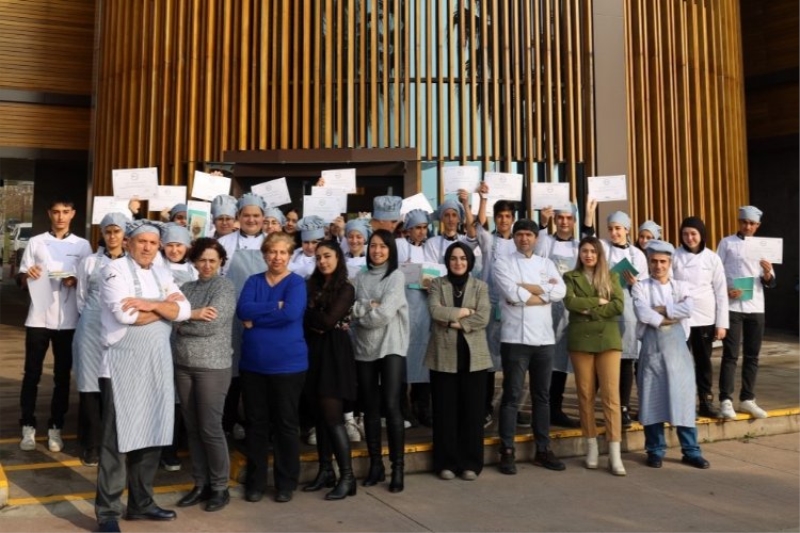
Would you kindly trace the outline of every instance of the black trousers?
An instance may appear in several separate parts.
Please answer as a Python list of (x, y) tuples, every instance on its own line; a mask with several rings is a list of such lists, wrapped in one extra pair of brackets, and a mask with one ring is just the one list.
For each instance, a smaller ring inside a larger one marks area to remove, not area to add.
[(433, 468), (436, 473), (446, 469), (459, 474), (467, 469), (480, 474), (483, 467), (483, 452), (486, 382), (486, 371), (449, 373), (430, 370), (430, 377), (433, 412)]
[(690, 331), (689, 346), (692, 353), (695, 365), (695, 373), (697, 393), (701, 400), (706, 401), (713, 399), (712, 389), (713, 369), (711, 359), (713, 348), (713, 341), (716, 329), (716, 325), (707, 325), (705, 326), (697, 326), (691, 327)]
[(378, 360), (366, 362), (356, 361), (357, 380), (360, 399), (363, 403), (365, 430), (368, 443), (380, 444), (380, 424), (381, 410), (383, 409), (387, 422), (387, 435), (390, 452), (390, 459), (395, 462), (403, 457), (405, 437), (404, 422), (400, 404), (402, 387), (406, 374), (406, 358), (398, 355), (388, 355)]
[(83, 450), (94, 449), (99, 449), (102, 441), (103, 428), (102, 421), (102, 394), (98, 392), (79, 392), (78, 439)]
[(98, 472), (95, 511), (98, 523), (120, 519), (123, 511), (121, 498), (126, 486), (128, 491), (127, 513), (144, 513), (155, 509), (156, 505), (153, 499), (153, 484), (159, 462), (161, 447), (152, 447), (131, 451), (126, 454), (119, 452), (117, 437), (116, 418), (112, 383), (110, 379), (103, 378), (99, 379), (102, 398), (103, 429)]
[(755, 388), (758, 369), (759, 355), (763, 337), (764, 327), (764, 313), (747, 313), (729, 312), (730, 321), (729, 329), (723, 343), (723, 353), (719, 378), (720, 400), (733, 399), (737, 362), (741, 345), (743, 349), (742, 375), (739, 401), (751, 400), (755, 398)]
[(267, 456), (270, 434), (272, 434), (275, 488), (279, 490), (296, 490), (298, 483), (300, 470), (299, 403), (305, 379), (305, 372), (270, 375), (241, 371), (240, 380), (246, 419), (248, 423), (245, 444), (247, 463), (246, 487), (250, 490), (266, 491), (268, 467)]
[(26, 331), (25, 346), (25, 365), (20, 398), (21, 415), (20, 424), (36, 427), (37, 421), (35, 415), (38, 390), (38, 385), (42, 374), (44, 360), (48, 349), (52, 343), (54, 362), (54, 385), (51, 403), (51, 413), (47, 428), (62, 428), (69, 405), (70, 377), (72, 365), (72, 345), (74, 330), (55, 330), (44, 328), (37, 328), (27, 327)]

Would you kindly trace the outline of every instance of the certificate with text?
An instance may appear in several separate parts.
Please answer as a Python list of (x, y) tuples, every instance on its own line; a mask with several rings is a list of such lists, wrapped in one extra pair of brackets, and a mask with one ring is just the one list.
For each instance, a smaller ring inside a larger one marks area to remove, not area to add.
[(313, 214), (319, 216), (326, 222), (331, 222), (337, 217), (341, 215), (340, 207), (341, 207), (339, 198), (332, 198), (325, 196), (313, 196), (305, 195), (303, 205), (303, 213), (307, 215)]
[(522, 201), (523, 177), (521, 174), (511, 173), (489, 172), (484, 172), (484, 181), (489, 189), (489, 195), (497, 199), (503, 199), (513, 201)]
[(177, 204), (186, 202), (187, 186), (158, 186), (158, 191), (155, 197), (149, 198), (149, 211), (161, 211), (165, 209), (170, 209)]
[(312, 196), (326, 197), (339, 202), (340, 213), (347, 213), (347, 192), (343, 189), (330, 188), (326, 186), (324, 187), (312, 186)]
[(616, 176), (598, 176), (588, 177), (588, 193), (591, 198), (599, 202), (625, 201), (628, 199), (627, 192), (626, 175), (618, 175)]
[(745, 251), (748, 258), (758, 261), (765, 260), (773, 264), (782, 264), (783, 244), (783, 238), (755, 237), (745, 237)]
[(402, 200), (401, 211), (401, 216), (405, 216), (410, 210), (419, 209), (426, 211), (428, 213), (433, 213), (434, 211), (428, 198), (422, 193), (418, 193)]
[(531, 184), (531, 207), (535, 210), (541, 210), (550, 207), (554, 209), (571, 209), (570, 194), (570, 183), (550, 183), (552, 182), (538, 183), (535, 182)]
[(200, 171), (195, 171), (191, 193), (192, 197), (204, 200), (211, 201), (217, 196), (223, 194), (229, 194), (231, 185), (231, 178), (211, 175)]
[(264, 199), (268, 207), (275, 207), (290, 204), (292, 200), (287, 186), (286, 177), (273, 180), (251, 186), (251, 192), (260, 196)]
[(112, 169), (112, 182), (114, 197), (121, 199), (127, 199), (136, 198), (142, 200), (147, 200), (156, 196), (158, 188), (158, 172), (156, 167), (150, 167), (146, 168), (122, 169)]
[(92, 224), (100, 224), (105, 215), (115, 212), (124, 214), (130, 219), (132, 214), (128, 208), (128, 199), (121, 199), (111, 196), (98, 196), (93, 198), (92, 220)]
[(445, 195), (458, 193), (461, 188), (471, 193), (476, 191), (480, 182), (480, 168), (476, 166), (446, 166), (442, 168), (442, 176), (444, 192)]
[(322, 171), (321, 176), (324, 181), (324, 187), (329, 187), (335, 189), (340, 189), (345, 191), (349, 194), (353, 194), (357, 192), (356, 187), (356, 169), (337, 169), (335, 170), (328, 170)]

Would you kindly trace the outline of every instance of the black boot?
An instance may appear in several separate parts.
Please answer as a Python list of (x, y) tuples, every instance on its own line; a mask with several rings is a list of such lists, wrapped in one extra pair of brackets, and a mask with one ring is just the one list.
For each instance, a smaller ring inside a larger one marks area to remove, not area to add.
[(622, 406), (621, 410), (621, 414), (622, 428), (626, 430), (632, 428), (632, 421), (629, 410), (628, 406)]
[(385, 480), (385, 469), (383, 464), (382, 455), (381, 436), (380, 419), (371, 420), (366, 418), (364, 421), (365, 429), (365, 436), (370, 462), (369, 472), (362, 485), (366, 487), (373, 486)]
[(336, 481), (335, 474), (332, 467), (331, 456), (331, 442), (327, 427), (318, 424), (316, 427), (317, 445), (317, 449), (319, 464), (319, 469), (316, 478), (309, 484), (303, 487), (302, 492), (312, 492), (321, 490), (324, 488), (330, 488), (334, 486)]
[(562, 408), (563, 404), (563, 398), (567, 377), (566, 372), (553, 371), (551, 375), (550, 400), (550, 421), (551, 425), (570, 428), (576, 428), (580, 427), (580, 422), (570, 418), (564, 413)]
[(393, 493), (398, 493), (404, 491), (404, 444), (405, 440), (403, 420), (402, 419), (396, 420), (387, 420), (387, 434), (389, 449), (389, 453), (392, 466), (392, 473), (389, 487), (389, 491)]
[(338, 500), (343, 499), (347, 496), (355, 496), (357, 489), (357, 485), (353, 474), (352, 465), (350, 444), (346, 429), (343, 424), (339, 424), (330, 429), (331, 444), (339, 467), (340, 478), (334, 489), (326, 494), (325, 500)]
[(413, 383), (411, 386), (410, 395), (412, 406), (412, 411), (421, 425), (431, 428), (432, 426), (430, 383)]
[(714, 406), (712, 393), (707, 395), (700, 395), (699, 402), (698, 410), (698, 414), (700, 417), (715, 418), (719, 418), (719, 412)]

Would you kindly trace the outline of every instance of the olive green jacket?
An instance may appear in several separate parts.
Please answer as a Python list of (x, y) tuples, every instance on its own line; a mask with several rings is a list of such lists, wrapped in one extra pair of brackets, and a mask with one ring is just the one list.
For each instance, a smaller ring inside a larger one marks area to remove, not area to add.
[(457, 350), (458, 330), (447, 326), (451, 322), (459, 322), (470, 350), (470, 372), (485, 370), (493, 366), (488, 347), (485, 330), (491, 315), (491, 308), (487, 283), (471, 276), (465, 285), (462, 306), (475, 311), (471, 316), (459, 319), (458, 315), (460, 308), (454, 306), (453, 285), (446, 276), (432, 279), (429, 291), (428, 301), (431, 318), (431, 333), (425, 359), (426, 366), (431, 370), (450, 373), (457, 373)]
[(612, 295), (607, 304), (601, 306), (596, 291), (585, 275), (581, 272), (573, 270), (565, 273), (563, 277), (567, 290), (564, 303), (569, 312), (569, 323), (567, 337), (569, 351), (579, 352), (598, 353), (609, 350), (622, 350), (622, 344), (618, 319), (624, 309), (623, 292), (616, 274), (611, 273), (612, 289)]

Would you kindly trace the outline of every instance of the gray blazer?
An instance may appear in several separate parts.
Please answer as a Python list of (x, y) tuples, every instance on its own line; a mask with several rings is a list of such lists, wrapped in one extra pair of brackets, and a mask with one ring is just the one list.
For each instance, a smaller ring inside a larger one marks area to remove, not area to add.
[(428, 300), (431, 317), (431, 334), (424, 364), (431, 370), (450, 373), (457, 373), (457, 329), (448, 327), (449, 322), (459, 322), (470, 351), (470, 371), (479, 371), (488, 369), (493, 367), (488, 347), (485, 330), (491, 316), (491, 308), (487, 283), (470, 276), (465, 286), (462, 307), (473, 309), (475, 313), (459, 320), (458, 315), (460, 308), (454, 307), (453, 286), (446, 276), (437, 278), (431, 281)]

